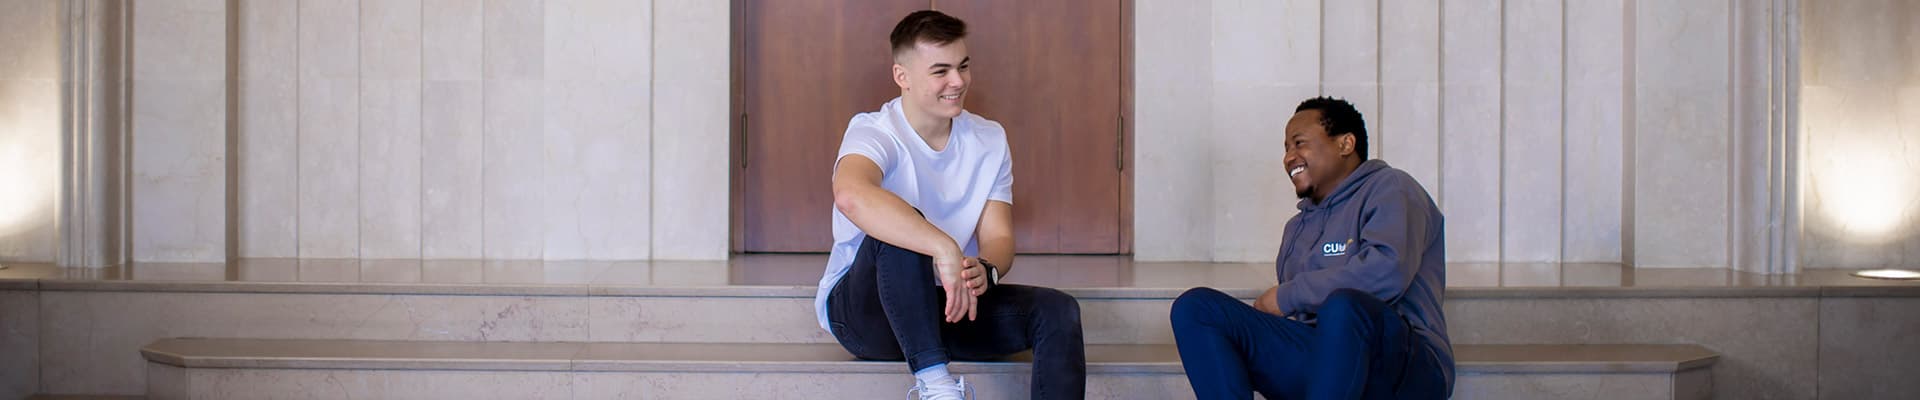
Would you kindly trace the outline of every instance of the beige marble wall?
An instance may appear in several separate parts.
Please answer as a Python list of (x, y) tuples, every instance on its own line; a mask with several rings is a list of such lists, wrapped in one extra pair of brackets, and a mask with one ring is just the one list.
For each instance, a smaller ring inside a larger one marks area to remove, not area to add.
[(40, 370), (40, 332), (39, 291), (0, 291), (0, 398), (21, 398), (39, 392)]
[(427, 0), (422, 7), (435, 12), (423, 12), (423, 68), (422, 149), (434, 149), (421, 155), (421, 257), (437, 259), (481, 257), (482, 189), (483, 125), (482, 42), (472, 39), (483, 35), (483, 2), (479, 0)]
[(1913, 380), (1911, 372), (1920, 369), (1920, 359), (1913, 356), (1920, 353), (1920, 337), (1913, 334), (1920, 331), (1920, 314), (1913, 311), (1920, 306), (1920, 299), (1880, 297), (1829, 297), (1821, 299), (1819, 329), (1820, 335), (1818, 388), (1822, 399), (1920, 398), (1920, 381)]
[(1212, 60), (1213, 46), (1200, 44), (1213, 42), (1212, 24), (1214, 1), (1144, 0), (1135, 1), (1134, 119), (1128, 124), (1134, 131), (1135, 257), (1141, 261), (1213, 260), (1213, 190), (1211, 157), (1213, 68), (1210, 62), (1193, 62), (1189, 60)]
[(1806, 1), (1802, 5), (1801, 77), (1803, 86), (1801, 106), (1804, 152), (1803, 210), (1804, 228), (1801, 262), (1808, 268), (1853, 268), (1915, 265), (1920, 259), (1920, 190), (1920, 179), (1913, 174), (1920, 166), (1920, 118), (1920, 50), (1920, 5), (1900, 0), (1869, 0), (1861, 1)]
[(360, 148), (361, 77), (359, 37), (361, 16), (360, 4), (353, 0), (297, 1), (298, 61), (294, 66), (298, 78), (297, 135), (296, 146), (297, 174), (294, 178), (299, 208), (275, 211), (296, 214), (298, 255), (304, 257), (335, 258), (358, 257), (360, 253), (359, 222), (361, 153)]
[(1447, 249), (1449, 262), (1495, 262), (1500, 260), (1501, 197), (1500, 193), (1501, 115), (1501, 39), (1502, 3), (1497, 0), (1462, 0), (1442, 3), (1441, 109), (1442, 121), (1437, 130), (1441, 134), (1441, 190), (1435, 198), (1446, 217)]
[(138, 349), (160, 338), (187, 337), (497, 341), (588, 341), (588, 302), (586, 297), (504, 297), (393, 295), (265, 294), (78, 292), (43, 292), (40, 306), (43, 360), (40, 364), (42, 390), (51, 393), (139, 394), (146, 388), (146, 367)]
[(237, 63), (234, 80), (238, 114), (236, 127), (247, 134), (238, 136), (236, 183), (240, 186), (235, 223), (238, 236), (233, 239), (240, 254), (262, 257), (293, 257), (299, 254), (297, 240), (298, 214), (287, 210), (296, 210), (300, 200), (297, 184), (299, 173), (300, 89), (296, 66), (299, 61), (299, 10), (297, 0), (239, 1), (233, 11), (238, 13), (239, 31), (248, 33), (239, 37), (236, 52), (245, 62)]
[[(1187, 182), (1210, 181), (1211, 187), (1212, 260), (1272, 260), (1277, 251), (1284, 222), (1296, 213), (1291, 185), (1284, 185), (1281, 150), (1284, 138), (1280, 131), (1298, 100), (1320, 95), (1322, 72), (1322, 4), (1318, 1), (1223, 1), (1213, 3), (1211, 30), (1211, 134), (1195, 135), (1192, 131), (1136, 132), (1137, 137), (1160, 134), (1211, 138), (1205, 156), (1211, 166), (1209, 176), (1183, 178)], [(1158, 204), (1135, 204), (1138, 213), (1166, 208)], [(1143, 182), (1136, 186), (1144, 188), (1165, 186), (1157, 182)], [(1151, 231), (1157, 227), (1135, 226), (1136, 231)], [(1152, 113), (1156, 110), (1135, 110), (1140, 113)], [(1138, 58), (1153, 57), (1142, 53)]]
[(1634, 42), (1634, 128), (1632, 199), (1634, 264), (1644, 267), (1711, 267), (1728, 265), (1729, 194), (1730, 30), (1729, 3), (1717, 1), (1677, 1), (1636, 3)]
[[(726, 162), (730, 76), (729, 6), (725, 2), (578, 0), (273, 0), (238, 3), (238, 165), (237, 256), (244, 257), (615, 260), (626, 259), (725, 259), (728, 236), (724, 204), (728, 195)], [(655, 34), (677, 40), (654, 41)]]
[[(218, 369), (184, 369), (154, 364), (152, 375), (167, 382), (155, 381), (155, 399), (249, 399), (261, 393), (277, 393), (289, 398), (316, 399), (390, 397), (400, 398), (561, 399), (656, 398), (664, 399), (804, 397), (806, 393), (828, 393), (841, 398), (889, 398), (901, 396), (912, 381), (906, 374), (837, 374), (824, 379), (818, 374), (779, 373), (743, 374), (713, 373), (605, 373), (577, 372), (258, 370)], [(1088, 398), (1135, 398), (1178, 399), (1193, 398), (1184, 376), (1167, 374), (1099, 375), (1088, 377)], [(968, 374), (968, 378), (982, 398), (1016, 397), (1028, 392), (1028, 376), (1021, 374)]]
[[(1457, 376), (1453, 398), (1472, 399), (1512, 398), (1517, 399), (1560, 399), (1577, 398), (1691, 400), (1704, 400), (1712, 397), (1699, 391), (1702, 383), (1680, 378), (1685, 374), (1705, 374), (1706, 370), (1680, 374), (1608, 374), (1604, 375), (1544, 374), (1464, 374)], [(1705, 389), (1712, 389), (1709, 383)]]
[(1713, 399), (1815, 399), (1821, 361), (1830, 358), (1818, 352), (1826, 329), (1816, 327), (1813, 321), (1824, 320), (1825, 311), (1819, 298), (1792, 298), (1531, 299), (1524, 301), (1506, 301), (1495, 299), (1449, 299), (1446, 305), (1450, 338), (1456, 343), (1481, 344), (1564, 344), (1607, 343), (1700, 344), (1723, 356), (1712, 368)]
[(1625, 100), (1628, 69), (1621, 60), (1630, 42), (1625, 26), (1624, 0), (1600, 0), (1596, 1), (1570, 1), (1565, 4), (1565, 55), (1564, 154), (1564, 211), (1561, 262), (1619, 262), (1624, 252), (1623, 234), (1625, 157), (1625, 126), (1629, 120)]
[(1441, 3), (1421, 0), (1383, 0), (1381, 6), (1380, 38), (1381, 50), (1379, 64), (1381, 88), (1380, 113), (1370, 114), (1369, 130), (1380, 132), (1372, 145), (1378, 148), (1377, 154), (1397, 168), (1407, 171), (1431, 193), (1437, 195), (1441, 189), (1441, 173), (1442, 145), (1440, 131), (1440, 69), (1432, 67), (1441, 61)]
[(385, 0), (373, 2), (361, 1), (358, 38), (360, 50), (359, 170), (358, 220), (359, 258), (421, 258), (423, 169), (425, 149), (423, 145), (424, 75), (424, 5), (422, 0)]
[(7, 193), (0, 197), (0, 262), (54, 262), (57, 241), (56, 206), (60, 193), (60, 153), (61, 121), (58, 109), (61, 100), (60, 63), (61, 55), (59, 21), (64, 3), (56, 0), (22, 0), (0, 3), (0, 54), (6, 54), (0, 62), (0, 185)]
[(1561, 252), (1564, 208), (1565, 124), (1565, 17), (1562, 0), (1510, 0), (1503, 3), (1504, 35), (1502, 54), (1502, 137), (1500, 151), (1501, 207), (1500, 222), (1500, 260), (1511, 262), (1551, 262), (1563, 259)]
[[(257, 399), (264, 393), (272, 393), (281, 398), (307, 399), (391, 398), (530, 399), (552, 399), (595, 398), (574, 396), (571, 374), (563, 372), (493, 371), (410, 371), (304, 370), (180, 369), (156, 365), (168, 373), (155, 373), (173, 382), (159, 384), (179, 389), (182, 397), (156, 396), (156, 400), (171, 399)], [(174, 369), (184, 373), (171, 373)]]
[(227, 106), (227, 2), (219, 0), (133, 1), (132, 42), (132, 176), (132, 250), (135, 261), (203, 262), (223, 260), (227, 253), (227, 197), (226, 170), (228, 151), (226, 142)]
[[(40, 293), (45, 302), (21, 304), (40, 314), (37, 333), (43, 390), (53, 393), (137, 394), (150, 385), (139, 349), (157, 339), (187, 337), (291, 339), (348, 339), (458, 341), (773, 343), (833, 343), (831, 335), (817, 327), (808, 297), (740, 297), (718, 298), (603, 295), (519, 296), (153, 292), (103, 292), (51, 291)], [(1165, 299), (1088, 299), (1081, 301), (1089, 344), (1173, 344)], [(302, 265), (293, 273), (319, 282), (330, 279), (318, 276), (363, 273), (327, 269), (325, 265)], [(0, 306), (11, 304), (10, 298), (0, 296)], [(7, 348), (7, 338), (0, 336), (0, 350)]]
[[(1736, 8), (1724, 0), (1656, 2), (1538, 0), (1417, 2), (1400, 0), (1165, 3), (1136, 1), (1136, 164), (1136, 256), (1143, 260), (1270, 261), (1295, 200), (1278, 166), (1282, 151), (1273, 139), (1293, 104), (1323, 94), (1350, 99), (1367, 117), (1373, 154), (1417, 177), (1446, 213), (1450, 262), (1614, 262), (1650, 267), (1732, 267), (1732, 180), (1737, 174), (1729, 147), (1740, 130), (1730, 123), (1734, 115), (1764, 116), (1765, 102), (1730, 102), (1734, 75), (1764, 79), (1764, 67), (1733, 72), (1733, 45), (1764, 46), (1771, 43), (1766, 29), (1746, 29), (1734, 37), (1730, 22), (1737, 13), (1749, 27), (1768, 16), (1766, 8)], [(1746, 52), (1748, 65), (1767, 61)]]
[(651, 191), (650, 237), (652, 258), (684, 260), (725, 259), (729, 251), (729, 209), (715, 205), (727, 202), (731, 167), (729, 150), (731, 78), (730, 74), (731, 25), (727, 22), (731, 10), (727, 2), (696, 0), (653, 0), (654, 36), (671, 40), (654, 40), (652, 88), (656, 101), (650, 102), (653, 128), (651, 179), (656, 190)]

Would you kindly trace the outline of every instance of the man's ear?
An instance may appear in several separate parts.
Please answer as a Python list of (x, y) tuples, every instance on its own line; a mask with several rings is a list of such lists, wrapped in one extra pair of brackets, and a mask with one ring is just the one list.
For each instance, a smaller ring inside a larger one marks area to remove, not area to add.
[(1357, 142), (1357, 136), (1349, 132), (1341, 134), (1336, 138), (1339, 148), (1339, 155), (1344, 156), (1349, 155), (1354, 153)]
[(903, 90), (910, 90), (906, 67), (898, 63), (892, 64), (892, 75), (894, 83)]

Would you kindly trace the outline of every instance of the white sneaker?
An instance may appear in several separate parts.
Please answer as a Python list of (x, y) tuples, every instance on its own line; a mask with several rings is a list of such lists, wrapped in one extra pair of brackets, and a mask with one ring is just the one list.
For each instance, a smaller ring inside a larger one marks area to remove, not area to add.
[(908, 392), (910, 400), (916, 392), (919, 400), (973, 400), (974, 396), (971, 386), (967, 384), (963, 377), (950, 377), (931, 382), (917, 382)]

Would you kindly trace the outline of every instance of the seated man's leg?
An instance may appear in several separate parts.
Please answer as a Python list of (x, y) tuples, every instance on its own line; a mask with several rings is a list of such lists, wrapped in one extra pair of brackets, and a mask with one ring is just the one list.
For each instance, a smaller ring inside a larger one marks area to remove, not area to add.
[[(1319, 367), (1314, 370), (1307, 399), (1338, 399), (1369, 398), (1444, 398), (1443, 387), (1427, 388), (1400, 387), (1409, 366), (1409, 360), (1423, 356), (1430, 359), (1424, 347), (1419, 346), (1408, 322), (1383, 301), (1359, 290), (1341, 289), (1333, 292), (1322, 304), (1317, 315), (1318, 325), (1312, 360)], [(1436, 393), (1398, 393), (1407, 390)]]
[(1265, 313), (1220, 291), (1209, 288), (1194, 288), (1177, 298), (1172, 307), (1170, 317), (1184, 369), (1197, 397), (1201, 399), (1251, 399), (1255, 390), (1270, 399), (1299, 398), (1308, 382), (1306, 374), (1317, 367), (1304, 363), (1313, 334), (1312, 328), (1303, 323)]
[(956, 359), (983, 360), (994, 359), (1029, 349), (1033, 350), (1033, 367), (1030, 399), (1079, 399), (1085, 396), (1086, 368), (1084, 340), (1077, 299), (1056, 289), (1010, 284), (994, 286), (980, 297), (975, 320), (944, 325), (949, 346)]
[(867, 359), (884, 360), (906, 359), (912, 372), (947, 363), (949, 356), (941, 341), (940, 324), (942, 320), (943, 292), (937, 287), (930, 257), (868, 237), (863, 242), (848, 273), (829, 295), (829, 318), (836, 338), (855, 356)]

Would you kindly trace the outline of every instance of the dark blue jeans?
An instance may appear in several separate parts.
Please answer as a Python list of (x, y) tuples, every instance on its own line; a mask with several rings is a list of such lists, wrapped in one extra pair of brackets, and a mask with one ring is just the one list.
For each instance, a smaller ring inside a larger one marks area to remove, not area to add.
[(1222, 292), (1208, 288), (1195, 288), (1177, 298), (1171, 310), (1171, 322), (1186, 373), (1198, 399), (1251, 399), (1255, 390), (1268, 399), (1443, 399), (1450, 395), (1436, 357), (1424, 339), (1414, 333), (1406, 320), (1379, 299), (1358, 290), (1344, 289), (1332, 292), (1319, 309), (1316, 325), (1264, 313)]
[(1084, 343), (1077, 300), (1063, 292), (1048, 288), (1003, 284), (991, 288), (978, 298), (976, 320), (948, 324), (944, 322), (945, 293), (937, 284), (931, 258), (869, 237), (863, 242), (847, 275), (831, 291), (828, 300), (829, 321), (833, 335), (844, 348), (860, 359), (895, 361), (905, 359), (912, 371), (954, 360), (997, 360), (1029, 349), (1033, 351), (1031, 399), (1084, 399), (1086, 375)]

